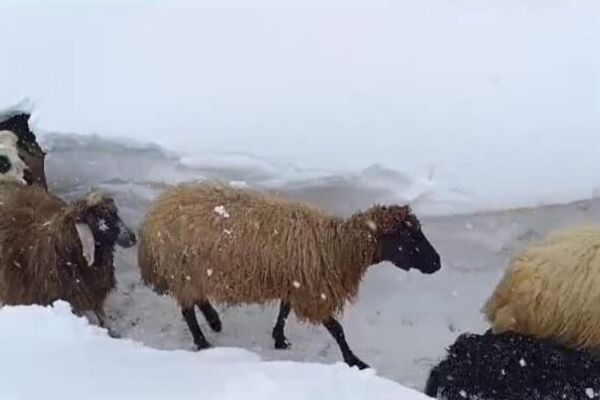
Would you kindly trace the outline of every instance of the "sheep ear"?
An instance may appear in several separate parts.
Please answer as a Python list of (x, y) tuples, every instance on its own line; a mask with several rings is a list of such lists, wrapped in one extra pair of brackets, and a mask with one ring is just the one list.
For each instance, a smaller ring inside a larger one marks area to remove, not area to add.
[(93, 265), (95, 256), (95, 240), (93, 236), (92, 232), (88, 224), (82, 223), (76, 223), (75, 225), (81, 245), (82, 245), (83, 255), (87, 262), (89, 266)]
[(92, 207), (100, 204), (103, 200), (103, 196), (100, 192), (94, 191), (90, 191), (86, 196), (86, 202), (87, 206)]

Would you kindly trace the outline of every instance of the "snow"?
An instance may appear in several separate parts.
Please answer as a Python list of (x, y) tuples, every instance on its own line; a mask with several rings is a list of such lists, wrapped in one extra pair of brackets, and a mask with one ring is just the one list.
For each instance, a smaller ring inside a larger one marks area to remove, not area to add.
[(230, 218), (230, 215), (226, 210), (224, 206), (220, 205), (221, 206), (216, 206), (214, 209), (215, 213), (216, 213), (221, 217), (226, 218), (224, 219)]
[(109, 229), (109, 228), (105, 220), (101, 218), (98, 222), (98, 229), (101, 231), (108, 231)]
[(519, 361), (519, 365), (524, 368), (525, 366), (526, 368), (527, 364), (525, 360), (524, 359), (520, 359)]
[(428, 397), (393, 382), (377, 377), (373, 371), (360, 371), (340, 363), (331, 366), (307, 363), (287, 362), (263, 362), (255, 353), (235, 348), (219, 348), (200, 352), (155, 350), (129, 340), (110, 338), (105, 330), (89, 325), (85, 319), (74, 317), (67, 303), (58, 301), (53, 307), (27, 306), (4, 307), (0, 309), (0, 352), (2, 359), (0, 366), (0, 396), (3, 400), (62, 399), (158, 400), (171, 399), (177, 400), (205, 398), (213, 400), (255, 399), (259, 400), (278, 399), (376, 399), (423, 400)]
[(31, 102), (36, 130), (50, 132), (86, 134), (159, 145), (179, 156), (183, 166), (214, 172), (249, 173), (247, 181), (304, 182), (318, 178), (338, 177), (341, 185), (358, 183), (389, 198), (416, 202), (429, 214), (474, 211), (568, 201), (588, 197), (599, 190), (600, 170), (595, 167), (600, 144), (596, 139), (600, 120), (600, 51), (600, 6), (594, 1), (453, 0), (320, 2), (257, 0), (220, 2), (179, 0), (147, 3), (137, 0), (116, 2), (30, 1), (3, 1), (0, 17), (0, 39), (6, 56), (0, 63), (0, 110), (26, 97)]

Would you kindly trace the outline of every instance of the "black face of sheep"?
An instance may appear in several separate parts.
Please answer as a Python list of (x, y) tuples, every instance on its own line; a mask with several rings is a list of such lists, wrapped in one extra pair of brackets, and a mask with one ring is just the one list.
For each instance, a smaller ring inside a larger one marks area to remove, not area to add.
[(81, 218), (83, 222), (88, 225), (96, 242), (112, 245), (116, 244), (124, 248), (129, 248), (135, 245), (137, 242), (136, 236), (130, 228), (125, 225), (119, 216), (117, 206), (112, 198), (96, 193), (91, 193), (86, 197), (87, 205)]
[(409, 214), (389, 233), (385, 234), (380, 238), (382, 257), (385, 261), (391, 262), (398, 267), (404, 270), (408, 270), (414, 268), (426, 274), (431, 274), (437, 271), (441, 268), (441, 263), (440, 256), (422, 232), (420, 222), (414, 214)]

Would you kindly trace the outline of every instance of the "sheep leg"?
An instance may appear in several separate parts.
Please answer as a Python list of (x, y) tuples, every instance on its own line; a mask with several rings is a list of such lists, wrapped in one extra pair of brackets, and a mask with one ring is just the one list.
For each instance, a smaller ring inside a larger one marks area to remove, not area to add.
[(440, 381), (439, 377), (440, 373), (437, 367), (434, 367), (430, 372), (430, 374), (427, 380), (424, 393), (428, 396), (433, 398), (437, 398), (439, 392), (440, 386)]
[(98, 324), (100, 328), (106, 329), (109, 336), (109, 337), (114, 338), (121, 338), (121, 336), (117, 333), (110, 327), (108, 325), (106, 322), (106, 318), (103, 312), (100, 312), (96, 311), (95, 314), (98, 320)]
[(365, 369), (370, 367), (358, 358), (352, 351), (346, 341), (344, 332), (342, 326), (335, 318), (331, 317), (323, 322), (324, 327), (326, 328), (336, 341), (338, 344), (342, 353), (345, 362), (351, 367), (356, 366), (360, 369)]
[(288, 349), (291, 345), (285, 336), (284, 332), (285, 324), (287, 318), (291, 310), (291, 306), (289, 302), (281, 301), (279, 312), (277, 320), (272, 332), (272, 337), (275, 341), (274, 347), (277, 349)]
[(202, 350), (210, 347), (210, 345), (204, 336), (201, 330), (196, 317), (195, 311), (193, 306), (191, 307), (182, 307), (182, 314), (192, 334), (193, 338), (198, 350)]
[(219, 316), (217, 312), (208, 300), (207, 300), (197, 303), (197, 305), (203, 314), (206, 320), (211, 328), (214, 332), (221, 332), (222, 328), (222, 324), (220, 320)]

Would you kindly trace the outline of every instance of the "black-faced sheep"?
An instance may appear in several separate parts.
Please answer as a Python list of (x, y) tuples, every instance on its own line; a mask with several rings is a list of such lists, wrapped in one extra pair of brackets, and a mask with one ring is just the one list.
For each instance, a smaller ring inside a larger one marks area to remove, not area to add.
[(76, 314), (92, 311), (103, 325), (103, 302), (115, 284), (113, 258), (114, 244), (131, 248), (137, 241), (132, 231), (124, 225), (119, 217), (116, 205), (112, 199), (97, 192), (93, 192), (70, 205), (38, 186), (13, 185), (12, 189), (3, 191), (0, 206), (0, 302), (8, 305), (25, 304), (47, 305), (59, 299), (70, 302)]
[(450, 346), (446, 358), (431, 370), (425, 391), (428, 396), (445, 400), (588, 400), (600, 397), (600, 362), (585, 351), (571, 350), (544, 340), (540, 340), (514, 333), (493, 334), (489, 331), (483, 335), (471, 334), (463, 334)]
[(157, 200), (146, 216), (140, 231), (139, 262), (143, 280), (158, 292), (170, 294), (177, 300), (198, 348), (207, 348), (209, 344), (200, 330), (194, 310), (197, 305), (213, 329), (219, 331), (222, 323), (208, 300), (230, 305), (254, 303), (262, 304), (280, 301), (280, 311), (272, 334), (277, 348), (287, 348), (288, 342), (284, 335), (285, 320), (292, 309), (300, 320), (323, 325), (337, 341), (346, 363), (363, 368), (368, 366), (355, 356), (346, 342), (342, 326), (334, 317), (343, 310), (345, 302), (355, 299), (361, 279), (369, 266), (386, 260), (405, 270), (415, 268), (425, 273), (433, 273), (440, 268), (440, 257), (421, 231), (420, 223), (408, 207), (394, 206), (387, 207), (377, 206), (346, 219), (330, 216), (310, 206), (248, 190), (216, 185), (201, 184), (180, 186), (168, 192)]
[(580, 228), (551, 235), (545, 240), (527, 249), (512, 261), (497, 287), (483, 309), (495, 333), (512, 331), (540, 338), (551, 339), (567, 347), (600, 351), (600, 230), (593, 228)]
[(24, 178), (27, 184), (39, 185), (47, 189), (47, 184), (45, 172), (45, 153), (38, 143), (34, 134), (29, 127), (29, 123), (30, 114), (19, 112), (3, 115), (0, 124), (0, 131), (11, 131), (18, 139), (17, 145), (19, 157), (21, 158), (27, 167), (24, 174)]

